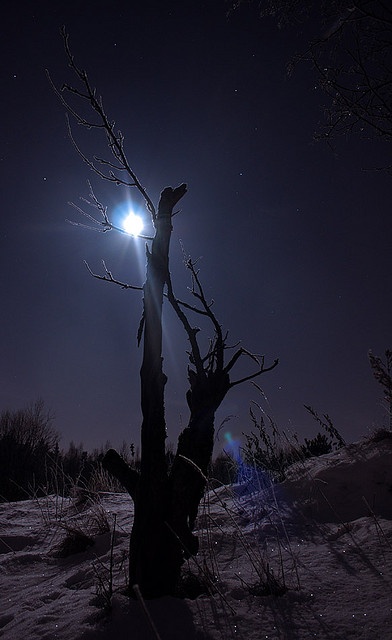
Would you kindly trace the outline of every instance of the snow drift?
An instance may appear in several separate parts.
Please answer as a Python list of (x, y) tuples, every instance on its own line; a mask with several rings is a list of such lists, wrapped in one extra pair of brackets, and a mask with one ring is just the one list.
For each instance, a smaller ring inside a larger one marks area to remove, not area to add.
[[(82, 504), (56, 496), (0, 505), (0, 636), (6, 640), (25, 638), (31, 640), (110, 640), (155, 640), (242, 638), (247, 640), (320, 638), (334, 640), (392, 638), (392, 437), (377, 441), (364, 440), (331, 454), (296, 464), (288, 470), (286, 482), (273, 486), (239, 485), (214, 489), (207, 494), (199, 519), (201, 550), (198, 558), (187, 569), (190, 575), (198, 574), (210, 587), (211, 594), (191, 599), (166, 598), (143, 602), (125, 597), (126, 557), (132, 517), (132, 502), (126, 494), (101, 494), (98, 501), (87, 500)], [(69, 540), (81, 533), (86, 537), (79, 548), (72, 547)], [(104, 608), (110, 579), (113, 587), (110, 610)], [(278, 595), (272, 594), (267, 585), (282, 587)]]

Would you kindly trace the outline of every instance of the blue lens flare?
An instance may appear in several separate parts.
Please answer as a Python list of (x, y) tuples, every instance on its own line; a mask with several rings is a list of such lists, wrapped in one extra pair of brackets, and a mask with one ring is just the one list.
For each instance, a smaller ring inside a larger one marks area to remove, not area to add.
[(247, 484), (251, 492), (253, 491), (270, 487), (271, 483), (271, 479), (268, 473), (260, 468), (254, 463), (252, 464), (246, 461), (241, 446), (241, 439), (238, 437), (233, 437), (230, 431), (224, 432), (224, 437), (226, 442), (224, 449), (228, 455), (230, 455), (237, 465), (237, 474), (236, 483), (241, 484)]

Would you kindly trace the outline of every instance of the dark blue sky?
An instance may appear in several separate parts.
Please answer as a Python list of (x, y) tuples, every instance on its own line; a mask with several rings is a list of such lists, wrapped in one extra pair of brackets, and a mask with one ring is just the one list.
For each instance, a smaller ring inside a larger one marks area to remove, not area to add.
[[(369, 347), (379, 356), (392, 345), (390, 177), (368, 169), (389, 162), (387, 144), (350, 139), (340, 141), (336, 154), (311, 139), (323, 116), (324, 97), (316, 88), (311, 71), (304, 66), (288, 79), (285, 65), (304, 41), (303, 27), (280, 32), (272, 21), (259, 21), (255, 10), (248, 7), (227, 19), (225, 2), (146, 1), (142, 3), (125, 2), (67, 2), (6, 2), (2, 38), (0, 167), (2, 188), (1, 265), (0, 409), (22, 407), (40, 395), (54, 412), (64, 447), (72, 439), (92, 449), (109, 439), (116, 445), (124, 439), (138, 443), (141, 418), (139, 406), (139, 370), (142, 353), (136, 346), (136, 333), (142, 309), (141, 295), (93, 280), (82, 265), (85, 258), (97, 272), (102, 258), (115, 275), (134, 284), (143, 284), (144, 243), (115, 234), (102, 235), (67, 225), (66, 218), (80, 220), (67, 203), (88, 194), (87, 179), (113, 215), (126, 198), (125, 190), (100, 181), (77, 156), (67, 136), (63, 109), (46, 81), (45, 67), (58, 85), (71, 80), (58, 30), (63, 23), (70, 33), (73, 52), (103, 96), (107, 112), (124, 133), (130, 163), (156, 203), (163, 187), (186, 182), (190, 188), (174, 221), (171, 261), (173, 279), (178, 296), (185, 299), (188, 282), (182, 263), (181, 244), (199, 263), (206, 291), (215, 301), (216, 314), (232, 338), (254, 352), (266, 354), (266, 362), (279, 357), (280, 367), (258, 379), (280, 428), (308, 436), (318, 428), (302, 407), (304, 403), (329, 414), (346, 439), (354, 440), (385, 419), (379, 401), (383, 392), (374, 381), (366, 358)], [(165, 370), (169, 378), (166, 403), (169, 439), (173, 441), (187, 421), (185, 336), (169, 309), (165, 315)], [(249, 430), (248, 405), (261, 397), (249, 383), (232, 391), (220, 409), (217, 422), (229, 415), (236, 416), (226, 428), (236, 435)], [(86, 151), (102, 153), (102, 141), (77, 127), (75, 133)]]

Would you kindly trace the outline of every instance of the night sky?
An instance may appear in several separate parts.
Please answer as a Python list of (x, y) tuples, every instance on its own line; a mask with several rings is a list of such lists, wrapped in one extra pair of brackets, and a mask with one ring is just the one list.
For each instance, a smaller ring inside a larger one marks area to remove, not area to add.
[[(2, 198), (0, 238), (1, 262), (0, 409), (18, 409), (41, 397), (54, 412), (64, 448), (72, 439), (90, 449), (104, 443), (138, 442), (141, 419), (139, 404), (139, 371), (142, 353), (137, 347), (136, 334), (142, 310), (142, 294), (92, 279), (82, 263), (85, 259), (99, 273), (102, 258), (115, 276), (137, 286), (143, 284), (145, 261), (144, 241), (113, 233), (101, 234), (70, 225), (66, 219), (85, 222), (67, 203), (88, 195), (88, 180), (116, 223), (128, 198), (141, 211), (143, 204), (137, 193), (100, 181), (78, 157), (68, 138), (63, 108), (47, 82), (46, 67), (57, 85), (74, 81), (66, 61), (59, 29), (65, 24), (77, 62), (89, 72), (90, 80), (104, 99), (106, 110), (125, 135), (127, 153), (134, 170), (156, 204), (163, 187), (187, 182), (189, 189), (174, 220), (171, 254), (171, 271), (177, 296), (186, 300), (189, 279), (182, 262), (182, 248), (199, 261), (200, 275), (219, 319), (233, 342), (266, 356), (266, 365), (279, 357), (280, 365), (257, 380), (270, 402), (262, 404), (282, 428), (303, 435), (315, 434), (319, 428), (302, 406), (309, 403), (320, 413), (328, 413), (346, 440), (356, 440), (374, 426), (388, 422), (380, 403), (383, 391), (374, 380), (366, 357), (369, 349), (379, 356), (392, 346), (390, 175), (368, 169), (390, 163), (387, 144), (351, 138), (339, 141), (334, 152), (312, 139), (323, 118), (324, 95), (315, 88), (315, 78), (305, 65), (288, 79), (285, 68), (292, 55), (305, 44), (309, 25), (280, 31), (272, 20), (258, 20), (256, 6), (246, 6), (227, 19), (225, 1), (186, 1), (6, 2), (2, 14), (1, 61), (1, 134), (0, 147)], [(164, 367), (169, 379), (166, 389), (166, 409), (169, 441), (174, 441), (188, 418), (186, 402), (186, 338), (170, 309), (164, 310)], [(219, 447), (224, 443), (224, 430), (236, 436), (250, 429), (249, 402), (263, 400), (249, 382), (228, 394), (217, 416), (217, 426), (228, 415), (234, 416), (220, 433)], [(74, 133), (85, 153), (103, 153), (103, 142), (94, 131), (87, 132), (74, 125)]]

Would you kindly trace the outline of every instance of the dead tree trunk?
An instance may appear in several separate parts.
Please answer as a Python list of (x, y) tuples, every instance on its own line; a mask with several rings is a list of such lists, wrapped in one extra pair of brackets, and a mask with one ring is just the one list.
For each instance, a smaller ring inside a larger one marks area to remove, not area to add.
[[(204, 295), (194, 264), (188, 259), (187, 266), (191, 272), (193, 284), (192, 293), (197, 301), (197, 306), (181, 303), (173, 293), (169, 268), (169, 249), (172, 227), (173, 208), (186, 191), (186, 185), (175, 188), (166, 188), (162, 193), (154, 222), (156, 231), (150, 251), (147, 248), (147, 275), (144, 287), (144, 309), (139, 334), (144, 333), (141, 373), (141, 402), (143, 418), (141, 437), (141, 473), (131, 469), (115, 451), (109, 450), (103, 461), (103, 466), (121, 482), (133, 498), (135, 511), (130, 543), (130, 586), (137, 584), (145, 598), (177, 593), (183, 560), (198, 552), (198, 540), (193, 531), (200, 501), (204, 493), (208, 468), (213, 452), (215, 414), (230, 388), (276, 367), (277, 360), (269, 368), (264, 368), (264, 358), (259, 359), (240, 347), (225, 365), (226, 338)], [(190, 414), (189, 424), (180, 435), (175, 459), (169, 475), (165, 453), (166, 427), (164, 409), (164, 394), (166, 379), (162, 365), (162, 309), (165, 287), (168, 300), (181, 322), (190, 342), (188, 377), (190, 386), (187, 397)], [(198, 328), (192, 327), (182, 307), (206, 317), (213, 324), (215, 336), (206, 355), (202, 357), (197, 339)], [(230, 371), (243, 354), (257, 364), (257, 371), (235, 382), (230, 380)]]
[[(144, 597), (156, 597), (168, 594), (175, 595), (178, 591), (181, 567), (185, 559), (198, 552), (198, 539), (193, 533), (199, 505), (205, 491), (207, 470), (213, 453), (215, 414), (230, 388), (276, 367), (277, 359), (269, 368), (264, 368), (264, 358), (259, 359), (241, 347), (225, 365), (226, 338), (205, 296), (194, 265), (191, 260), (186, 263), (191, 272), (193, 284), (192, 293), (197, 301), (197, 306), (181, 303), (173, 293), (168, 261), (169, 246), (172, 228), (171, 221), (174, 206), (187, 190), (183, 185), (175, 189), (167, 188), (162, 192), (155, 223), (156, 233), (152, 243), (151, 251), (147, 250), (147, 275), (144, 287), (144, 310), (141, 327), (144, 332), (144, 349), (141, 373), (142, 434), (141, 469), (139, 473), (131, 469), (116, 452), (110, 449), (103, 461), (105, 468), (118, 478), (127, 489), (134, 500), (135, 512), (130, 544), (130, 585), (138, 584)], [(166, 378), (162, 366), (162, 309), (165, 286), (168, 299), (183, 326), (190, 343), (188, 377), (190, 386), (187, 395), (190, 417), (189, 424), (180, 435), (175, 459), (169, 475), (165, 455), (166, 428), (164, 410), (164, 393)], [(192, 327), (182, 307), (208, 318), (214, 328), (215, 337), (206, 355), (202, 357), (197, 339), (198, 328)], [(230, 381), (230, 373), (237, 361), (245, 355), (258, 365), (255, 372), (237, 381)]]
[(204, 494), (208, 469), (213, 454), (214, 440), (214, 429), (215, 413), (230, 387), (229, 375), (223, 371), (217, 371), (209, 373), (190, 374), (191, 387), (187, 395), (188, 404), (191, 413), (189, 423), (179, 436), (177, 451), (171, 474), (171, 492), (173, 528), (181, 540), (185, 557), (196, 554), (198, 550), (198, 538), (192, 533), (197, 515), (200, 502)]
[(141, 368), (141, 404), (143, 419), (141, 433), (141, 467), (139, 480), (134, 498), (135, 506), (135, 513), (130, 545), (130, 584), (138, 584), (144, 597), (152, 597), (174, 592), (177, 584), (182, 560), (178, 542), (167, 524), (170, 519), (170, 494), (165, 451), (166, 429), (164, 410), (164, 391), (166, 380), (162, 365), (162, 311), (164, 288), (168, 278), (169, 247), (172, 228), (172, 220), (173, 208), (186, 192), (186, 185), (181, 185), (175, 189), (167, 188), (162, 192), (155, 223), (156, 231), (150, 252), (147, 248), (147, 275), (144, 287), (144, 304), (143, 319), (144, 343), (143, 360)]

